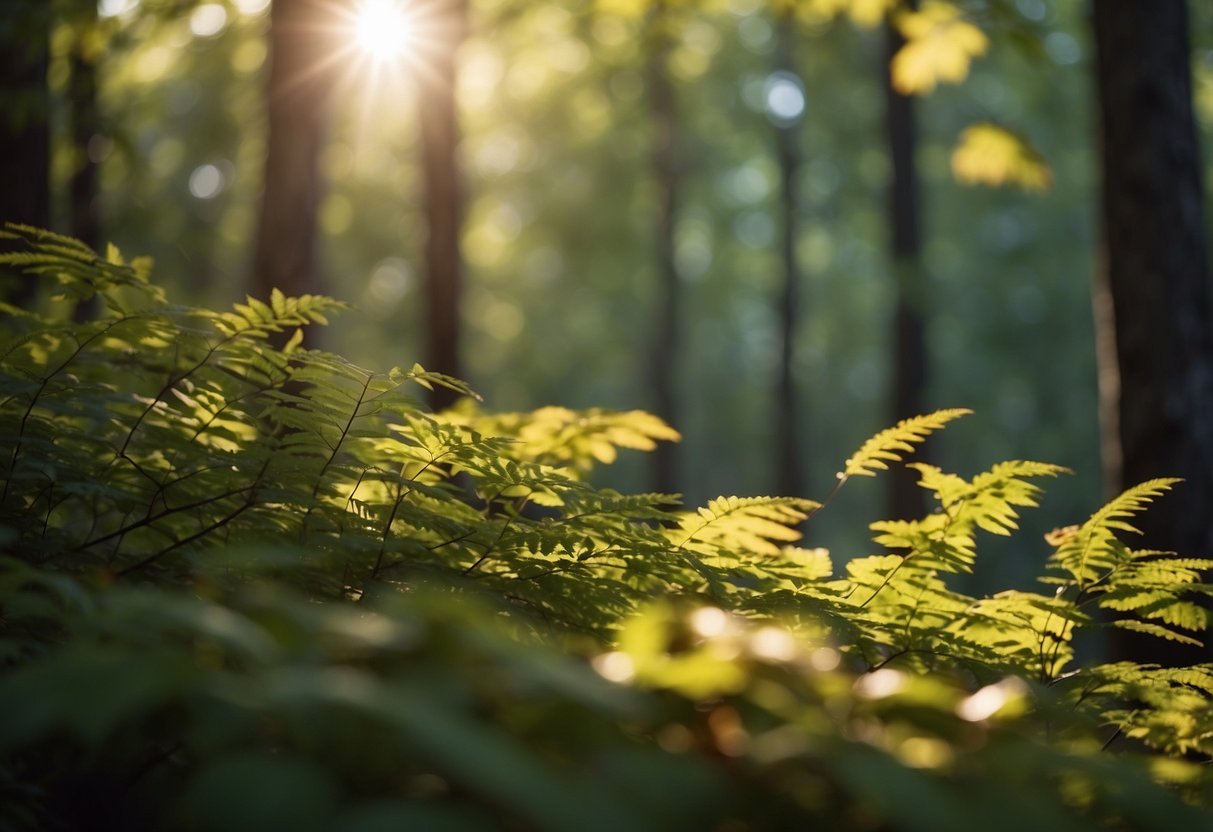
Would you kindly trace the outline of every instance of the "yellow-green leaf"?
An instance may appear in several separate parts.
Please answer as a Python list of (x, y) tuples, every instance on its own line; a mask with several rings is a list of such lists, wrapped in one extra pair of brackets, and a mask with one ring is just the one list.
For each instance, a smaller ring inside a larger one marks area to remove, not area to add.
[(951, 163), (953, 174), (958, 181), (965, 184), (981, 184), (993, 186), (1014, 185), (1029, 191), (1045, 191), (1052, 185), (1052, 172), (1042, 155), (1029, 145), (1025, 139), (999, 126), (988, 123), (978, 123), (970, 126), (963, 131), (952, 154)]
[(906, 453), (912, 452), (915, 445), (922, 442), (931, 433), (943, 427), (947, 423), (973, 411), (957, 408), (944, 410), (903, 420), (896, 425), (877, 434), (865, 442), (857, 452), (846, 461), (841, 476), (848, 477), (857, 475), (872, 476), (879, 470), (887, 470), (889, 462), (900, 461)]
[(897, 26), (907, 41), (891, 61), (892, 82), (896, 89), (905, 94), (928, 93), (940, 83), (958, 83), (966, 78), (972, 60), (986, 52), (989, 42), (981, 30), (961, 18), (959, 10), (953, 4), (944, 2), (926, 2), (918, 12), (908, 11), (897, 17)]

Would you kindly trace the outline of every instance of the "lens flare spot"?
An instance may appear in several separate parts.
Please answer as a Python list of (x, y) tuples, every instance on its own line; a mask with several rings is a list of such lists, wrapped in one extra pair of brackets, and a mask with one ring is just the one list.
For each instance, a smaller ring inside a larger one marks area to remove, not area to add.
[(356, 16), (354, 37), (359, 48), (378, 61), (390, 61), (401, 55), (409, 40), (412, 28), (410, 18), (404, 7), (395, 0), (364, 0)]

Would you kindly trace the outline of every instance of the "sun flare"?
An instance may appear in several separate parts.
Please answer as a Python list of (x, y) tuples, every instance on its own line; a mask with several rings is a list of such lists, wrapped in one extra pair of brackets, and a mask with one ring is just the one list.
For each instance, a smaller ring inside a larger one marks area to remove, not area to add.
[(389, 61), (401, 55), (411, 35), (412, 27), (409, 16), (401, 3), (396, 0), (363, 0), (355, 21), (355, 40), (360, 49), (378, 61)]

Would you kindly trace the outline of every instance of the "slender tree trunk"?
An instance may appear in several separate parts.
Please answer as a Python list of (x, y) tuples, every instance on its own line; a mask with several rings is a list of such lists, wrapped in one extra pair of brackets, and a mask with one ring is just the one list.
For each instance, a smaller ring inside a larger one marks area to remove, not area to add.
[[(801, 435), (804, 428), (800, 414), (794, 372), (796, 335), (800, 312), (801, 276), (796, 252), (799, 227), (798, 175), (802, 162), (798, 139), (796, 119), (776, 125), (776, 145), (780, 179), (780, 252), (783, 268), (783, 285), (777, 309), (780, 348), (777, 373), (775, 427), (775, 465), (777, 493), (800, 497), (804, 492), (801, 465)], [(790, 12), (779, 17), (775, 58), (775, 70), (795, 74), (795, 18)]]
[[(1187, 5), (1183, 0), (1157, 0), (1151, 3), (1115, 3), (1102, 0), (1092, 3), (1097, 60), (1096, 76), (1101, 114), (1105, 275), (1112, 313), (1098, 316), (1099, 325), (1114, 324), (1114, 345), (1120, 393), (1117, 412), (1107, 417), (1118, 420), (1122, 469), (1120, 487), (1163, 475), (1184, 477), (1175, 494), (1157, 502), (1141, 520), (1145, 546), (1203, 557), (1213, 550), (1213, 384), (1213, 307), (1202, 204), (1201, 163), (1192, 110)], [(1154, 660), (1181, 660), (1180, 652), (1151, 644), (1148, 655)], [(1113, 373), (1112, 367), (1102, 366), (1101, 374)]]
[(319, 161), (327, 136), (334, 73), (324, 66), (332, 46), (325, 37), (326, 8), (324, 0), (273, 0), (269, 36), (271, 59), (267, 95), (268, 129), (263, 198), (256, 236), (251, 291), (255, 297), (266, 298), (274, 287), (289, 295), (316, 293), (322, 289), (316, 263), (316, 213), (324, 191)]
[[(50, 226), (49, 146), (49, 92), (47, 74), (51, 9), (46, 0), (0, 0), (0, 184), (0, 222), (15, 222), (44, 227)], [(20, 307), (28, 307), (36, 298), (36, 283), (33, 278), (4, 268), (0, 273), (0, 298)], [(0, 241), (0, 251), (11, 250), (7, 241)]]
[[(666, 29), (668, 13), (665, 0), (657, 0), (650, 16), (647, 75), (653, 140), (651, 151), (652, 170), (657, 192), (657, 208), (654, 225), (654, 240), (657, 262), (657, 284), (653, 338), (647, 358), (656, 414), (675, 427), (678, 422), (676, 386), (678, 345), (680, 341), (679, 279), (675, 248), (675, 237), (680, 195), (680, 169), (677, 154), (676, 108), (674, 92), (668, 64), (671, 45)], [(653, 456), (655, 491), (670, 494), (677, 490), (677, 457), (674, 443), (660, 443)]]
[[(462, 198), (458, 148), (460, 136), (456, 95), (457, 53), (468, 29), (467, 0), (447, 0), (442, 13), (446, 20), (434, 29), (437, 37), (444, 39), (427, 59), (425, 69), (420, 75), (420, 114), (422, 138), (427, 238), (425, 250), (426, 266), (426, 369), (457, 377), (462, 376), (459, 346), (461, 330), (460, 315), (463, 263), (460, 248), (462, 220)], [(438, 386), (431, 394), (431, 404), (438, 409), (452, 404), (457, 394)]]
[[(67, 94), (67, 106), (73, 166), (69, 184), (68, 233), (97, 251), (102, 244), (99, 208), (98, 163), (95, 157), (97, 143), (102, 137), (98, 97), (98, 56), (93, 41), (98, 23), (97, 3), (92, 0), (82, 0), (73, 11), (74, 37), (69, 58), (69, 76)], [(98, 303), (94, 299), (78, 303), (74, 313), (76, 320), (85, 320), (93, 316)]]
[[(915, 161), (917, 131), (913, 98), (897, 91), (892, 85), (890, 69), (891, 60), (904, 44), (904, 39), (893, 25), (885, 24), (886, 59), (882, 66), (886, 98), (886, 138), (891, 174), (887, 202), (889, 236), (895, 299), (892, 368), (892, 422), (920, 414), (924, 411), (924, 394), (927, 378), (927, 360), (923, 317), (922, 243), (919, 186)], [(889, 513), (895, 519), (911, 519), (923, 516), (926, 510), (923, 490), (916, 485), (917, 477), (912, 470), (899, 466), (890, 472)]]

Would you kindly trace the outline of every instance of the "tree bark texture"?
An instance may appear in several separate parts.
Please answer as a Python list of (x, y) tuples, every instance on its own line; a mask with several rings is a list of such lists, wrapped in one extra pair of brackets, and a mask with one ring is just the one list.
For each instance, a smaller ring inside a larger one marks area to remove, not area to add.
[[(783, 268), (783, 283), (776, 312), (779, 323), (779, 353), (777, 370), (775, 420), (775, 454), (776, 494), (803, 496), (804, 490), (801, 465), (801, 436), (804, 430), (795, 380), (795, 347), (801, 308), (801, 273), (797, 257), (797, 242), (799, 231), (799, 205), (797, 182), (802, 162), (797, 126), (798, 119), (776, 125), (776, 150), (780, 181), (780, 256)], [(775, 70), (795, 74), (795, 17), (786, 12), (777, 21)]]
[[(50, 106), (47, 79), (51, 9), (46, 0), (0, 0), (0, 222), (15, 222), (44, 227), (50, 226), (49, 150), (50, 146), (49, 115)], [(0, 273), (1, 298), (23, 308), (36, 299), (36, 283), (33, 278), (5, 268)], [(0, 251), (10, 250), (6, 241), (0, 241)]]
[[(1101, 118), (1103, 237), (1108, 292), (1112, 319), (1120, 392), (1117, 413), (1122, 473), (1118, 488), (1161, 476), (1184, 477), (1174, 494), (1155, 503), (1141, 519), (1142, 545), (1207, 558), (1213, 551), (1213, 378), (1213, 310), (1202, 203), (1201, 162), (1192, 112), (1187, 3), (1182, 0), (1160, 0), (1150, 3), (1118, 3), (1099, 0), (1092, 4), (1097, 60), (1096, 77)], [(1169, 645), (1151, 646), (1153, 661)]]
[[(448, 0), (442, 5), (442, 23), (434, 26), (435, 36), (443, 41), (427, 54), (425, 70), (419, 73), (424, 193), (427, 234), (425, 250), (426, 272), (426, 369), (462, 378), (460, 354), (461, 327), (460, 312), (463, 276), (463, 263), (460, 246), (463, 212), (462, 187), (458, 154), (460, 134), (456, 94), (457, 52), (468, 31), (468, 10), (466, 0)], [(446, 388), (436, 387), (430, 396), (431, 404), (437, 409), (450, 405), (457, 395)]]
[[(923, 315), (922, 245), (920, 195), (915, 159), (917, 136), (914, 100), (894, 89), (890, 69), (892, 58), (906, 42), (894, 25), (885, 24), (886, 54), (882, 67), (886, 99), (885, 135), (891, 175), (887, 197), (887, 216), (894, 295), (894, 315), (892, 367), (892, 422), (918, 415), (924, 411), (924, 395), (927, 382), (927, 358)], [(889, 472), (889, 514), (896, 519), (919, 519), (927, 512), (923, 489), (917, 487), (917, 472), (899, 465)]]
[[(678, 422), (676, 382), (678, 350), (680, 340), (679, 277), (676, 256), (676, 232), (681, 184), (680, 163), (677, 154), (677, 117), (674, 91), (668, 63), (671, 44), (666, 28), (668, 12), (664, 2), (659, 0), (651, 13), (647, 65), (650, 116), (653, 135), (651, 153), (652, 174), (656, 188), (657, 200), (654, 231), (657, 273), (654, 328), (649, 354), (646, 358), (656, 415), (676, 427)], [(676, 446), (672, 443), (660, 442), (653, 456), (654, 490), (663, 493), (677, 492), (678, 464)]]
[(316, 215), (324, 190), (319, 158), (326, 142), (334, 72), (326, 63), (332, 48), (325, 26), (329, 15), (324, 0), (273, 0), (269, 35), (271, 59), (267, 93), (268, 130), (262, 205), (257, 229), (251, 285), (253, 295), (264, 300), (275, 287), (289, 295), (321, 292), (322, 286), (316, 262), (317, 236)]

